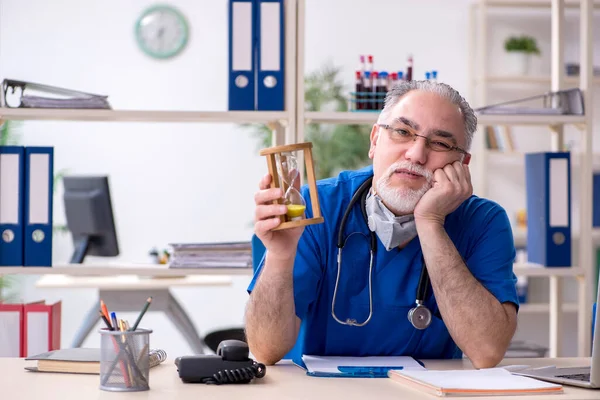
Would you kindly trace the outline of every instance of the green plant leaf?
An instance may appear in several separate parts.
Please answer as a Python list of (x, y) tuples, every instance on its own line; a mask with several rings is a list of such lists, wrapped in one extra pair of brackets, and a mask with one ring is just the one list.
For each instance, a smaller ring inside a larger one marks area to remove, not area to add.
[(535, 38), (530, 36), (524, 35), (519, 36), (511, 36), (506, 39), (504, 43), (505, 50), (509, 52), (522, 52), (530, 54), (540, 54), (540, 51), (537, 45), (537, 42)]

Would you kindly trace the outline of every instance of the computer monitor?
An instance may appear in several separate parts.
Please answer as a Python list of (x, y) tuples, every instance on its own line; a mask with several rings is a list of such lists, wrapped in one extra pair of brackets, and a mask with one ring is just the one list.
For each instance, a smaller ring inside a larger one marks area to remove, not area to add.
[(63, 180), (64, 192), (64, 204), (67, 223), (67, 227), (72, 235), (74, 246), (74, 251), (70, 263), (83, 263), (85, 256), (90, 255), (108, 257), (113, 257), (119, 255), (119, 250), (112, 208), (108, 176), (64, 176)]

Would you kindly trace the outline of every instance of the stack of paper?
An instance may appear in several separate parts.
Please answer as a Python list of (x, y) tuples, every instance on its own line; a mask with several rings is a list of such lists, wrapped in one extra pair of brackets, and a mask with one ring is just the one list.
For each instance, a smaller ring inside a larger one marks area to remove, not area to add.
[(175, 243), (170, 245), (173, 251), (170, 257), (170, 261), (169, 266), (173, 268), (191, 268), (214, 267), (236, 267), (245, 268), (252, 267), (252, 251), (250, 242), (228, 242), (226, 243)]
[(395, 381), (416, 389), (439, 396), (517, 395), (563, 393), (562, 385), (549, 383), (526, 377), (513, 375), (510, 371), (502, 368), (491, 368), (478, 370), (411, 370), (390, 370), (388, 374), (391, 379)]

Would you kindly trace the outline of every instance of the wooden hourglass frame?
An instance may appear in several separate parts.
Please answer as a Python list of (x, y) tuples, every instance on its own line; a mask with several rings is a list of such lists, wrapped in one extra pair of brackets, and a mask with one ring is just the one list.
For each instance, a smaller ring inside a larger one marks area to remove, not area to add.
[[(281, 177), (279, 173), (284, 168), (277, 163), (285, 162), (288, 153), (298, 154), (301, 150), (304, 155), (304, 163), (307, 177), (310, 196), (312, 213), (313, 218), (300, 217), (295, 217), (294, 212), (290, 209), (288, 213), (280, 216), (281, 224), (273, 230), (278, 230), (314, 224), (323, 223), (324, 219), (321, 215), (316, 183), (312, 153), (312, 143), (302, 143), (278, 146), (267, 148), (260, 151), (260, 156), (266, 156), (269, 173), (272, 177), (271, 188), (283, 188), (284, 197), (274, 200), (273, 204), (285, 204), (285, 195), (288, 191), (290, 182), (286, 182), (285, 177)], [(301, 176), (297, 176), (298, 181)]]

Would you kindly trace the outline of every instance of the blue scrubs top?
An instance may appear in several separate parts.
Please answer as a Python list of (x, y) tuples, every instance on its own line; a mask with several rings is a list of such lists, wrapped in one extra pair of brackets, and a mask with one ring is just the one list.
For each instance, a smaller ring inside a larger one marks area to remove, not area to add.
[[(411, 356), (418, 359), (461, 358), (462, 353), (453, 340), (442, 319), (430, 285), (425, 303), (434, 314), (432, 324), (425, 330), (416, 330), (407, 318), (408, 312), (415, 304), (417, 286), (422, 266), (422, 255), (418, 236), (402, 249), (394, 249), (388, 252), (379, 240), (373, 263), (372, 280), (373, 314), (368, 324), (362, 327), (342, 325), (335, 321), (331, 314), (333, 296), (337, 273), (337, 240), (339, 227), (344, 213), (352, 197), (360, 185), (373, 174), (372, 166), (357, 171), (343, 172), (338, 175), (318, 182), (319, 203), (325, 223), (306, 226), (299, 242), (294, 268), (293, 281), (296, 314), (302, 321), (301, 333), (295, 348), (301, 353), (293, 354), (295, 360), (299, 354), (315, 355), (372, 356)], [(501, 302), (511, 302), (518, 306), (515, 276), (512, 269), (515, 256), (515, 250), (511, 226), (505, 210), (495, 202), (472, 196), (445, 218), (445, 229), (475, 278)], [(345, 245), (342, 252), (342, 262), (335, 307), (336, 316), (344, 322), (349, 317), (361, 323), (369, 316), (369, 232), (358, 202), (353, 207), (344, 231)], [(307, 217), (313, 216), (308, 189), (303, 186), (302, 193), (307, 203)], [(264, 264), (264, 256), (248, 288), (251, 292)]]

